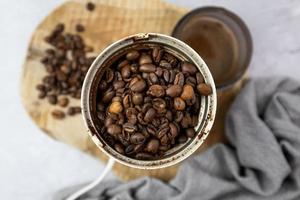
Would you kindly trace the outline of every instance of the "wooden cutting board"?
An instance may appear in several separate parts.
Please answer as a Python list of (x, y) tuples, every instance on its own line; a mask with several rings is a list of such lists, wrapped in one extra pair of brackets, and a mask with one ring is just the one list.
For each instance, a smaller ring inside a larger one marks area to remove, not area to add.
[[(31, 39), (21, 78), (21, 94), (23, 103), (29, 115), (36, 124), (39, 127), (47, 134), (57, 140), (73, 146), (102, 160), (107, 160), (106, 156), (99, 150), (89, 137), (83, 122), (81, 114), (74, 117), (68, 117), (62, 120), (56, 120), (52, 118), (51, 111), (58, 107), (48, 104), (47, 100), (38, 100), (36, 86), (40, 82), (42, 78), (46, 73), (40, 61), (48, 44), (44, 41), (44, 37), (52, 31), (57, 23), (64, 23), (66, 27), (66, 32), (75, 33), (75, 26), (78, 22), (84, 25), (86, 30), (81, 34), (85, 39), (86, 44), (93, 47), (97, 55), (107, 46), (113, 42), (126, 36), (142, 32), (156, 32), (170, 35), (176, 23), (189, 9), (175, 6), (159, 0), (106, 0), (90, 1), (96, 4), (96, 9), (92, 12), (87, 11), (85, 7), (87, 1), (79, 0), (68, 1), (56, 9), (45, 18), (36, 29)], [(233, 89), (223, 92), (218, 97), (218, 110), (215, 124), (213, 130), (204, 145), (201, 146), (199, 152), (218, 142), (225, 141), (224, 132), (224, 120), (227, 109), (239, 88), (241, 84), (239, 82)], [(128, 180), (147, 175), (159, 178), (163, 180), (169, 180), (176, 174), (178, 165), (163, 169), (155, 170), (143, 170), (130, 168), (117, 163), (114, 167), (114, 172), (124, 180)], [(71, 105), (80, 105), (80, 101), (72, 98)]]

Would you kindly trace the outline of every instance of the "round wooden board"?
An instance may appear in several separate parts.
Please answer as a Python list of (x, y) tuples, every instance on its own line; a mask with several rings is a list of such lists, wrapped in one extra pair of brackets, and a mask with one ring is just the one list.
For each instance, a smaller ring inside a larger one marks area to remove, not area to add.
[[(56, 9), (42, 21), (33, 34), (29, 47), (21, 78), (21, 94), (23, 103), (30, 116), (37, 125), (46, 133), (50, 136), (59, 141), (69, 144), (102, 160), (107, 160), (106, 156), (99, 150), (89, 137), (83, 122), (81, 114), (74, 117), (68, 117), (62, 120), (57, 120), (53, 119), (50, 113), (57, 106), (49, 105), (46, 100), (39, 100), (37, 97), (36, 85), (41, 82), (42, 78), (46, 73), (43, 66), (40, 61), (44, 54), (45, 49), (50, 46), (44, 40), (45, 36), (49, 34), (54, 28), (57, 23), (64, 23), (66, 27), (66, 32), (75, 33), (75, 24), (80, 23), (85, 26), (86, 31), (81, 34), (85, 40), (86, 44), (94, 48), (97, 55), (107, 46), (113, 42), (129, 35), (144, 32), (156, 32), (169, 35), (177, 22), (188, 10), (184, 8), (178, 7), (159, 0), (103, 0), (93, 1), (97, 8), (92, 12), (87, 11), (85, 7), (87, 1), (77, 0), (72, 0), (65, 3)], [(225, 114), (228, 107), (240, 85), (239, 83), (234, 90), (225, 95), (219, 96), (219, 104), (216, 122), (212, 132), (205, 143), (198, 151), (203, 151), (213, 144), (225, 140), (223, 132), (223, 127)], [(163, 169), (155, 170), (143, 170), (131, 168), (117, 163), (114, 167), (114, 172), (124, 180), (128, 180), (147, 175), (157, 177), (163, 180), (168, 180), (176, 174), (179, 165)], [(80, 101), (72, 98), (71, 105), (80, 105)]]

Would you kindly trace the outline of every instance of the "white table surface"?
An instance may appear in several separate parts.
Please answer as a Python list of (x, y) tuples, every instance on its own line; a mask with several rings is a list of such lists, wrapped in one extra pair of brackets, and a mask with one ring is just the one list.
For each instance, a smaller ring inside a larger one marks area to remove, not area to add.
[[(53, 140), (41, 132), (28, 117), (21, 104), (19, 93), (19, 79), (29, 40), (33, 31), (38, 24), (50, 11), (63, 2), (62, 0), (20, 0), (16, 1), (0, 0), (0, 56), (1, 60), (0, 73), (0, 175), (0, 199), (9, 200), (42, 200), (52, 199), (50, 195), (63, 187), (94, 179), (103, 169), (103, 165), (98, 161), (69, 146)], [(300, 1), (294, 0), (279, 0), (275, 1), (269, 0), (262, 1), (258, 0), (249, 1), (243, 0), (188, 0), (168, 0), (174, 3), (192, 8), (207, 5), (217, 5), (230, 9), (242, 17), (249, 27), (253, 36), (254, 46), (254, 53), (250, 68), (250, 73), (252, 77), (263, 76), (285, 75), (300, 79)]]

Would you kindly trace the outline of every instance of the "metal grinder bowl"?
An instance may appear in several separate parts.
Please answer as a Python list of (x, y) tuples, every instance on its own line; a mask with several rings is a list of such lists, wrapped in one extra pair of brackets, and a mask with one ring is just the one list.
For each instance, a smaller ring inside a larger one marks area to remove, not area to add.
[[(216, 90), (213, 78), (207, 66), (200, 56), (190, 47), (182, 41), (166, 35), (154, 33), (142, 33), (133, 35), (120, 40), (112, 44), (102, 51), (102, 52), (95, 60), (91, 66), (86, 76), (83, 84), (81, 104), (83, 117), (87, 130), (87, 131), (94, 142), (104, 153), (113, 158), (118, 162), (130, 167), (145, 169), (156, 169), (171, 166), (176, 164), (188, 157), (199, 148), (208, 136), (214, 121), (217, 105)], [(203, 77), (205, 82), (212, 87), (212, 94), (208, 96), (201, 96), (201, 101), (199, 113), (199, 120), (197, 126), (195, 127), (196, 135), (194, 138), (187, 140), (187, 142), (170, 149), (163, 157), (155, 160), (140, 160), (128, 157), (119, 153), (106, 143), (106, 142), (102, 137), (99, 130), (101, 129), (96, 113), (96, 101), (98, 85), (106, 69), (122, 56), (132, 49), (148, 49), (159, 44), (168, 52), (178, 57), (179, 59), (188, 61), (196, 65)]]

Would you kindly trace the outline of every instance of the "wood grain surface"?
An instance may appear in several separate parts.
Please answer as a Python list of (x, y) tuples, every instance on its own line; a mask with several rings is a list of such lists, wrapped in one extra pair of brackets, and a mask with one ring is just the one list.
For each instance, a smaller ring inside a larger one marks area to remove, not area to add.
[[(24, 106), (26, 110), (35, 123), (39, 127), (47, 134), (57, 140), (73, 146), (102, 160), (107, 160), (106, 156), (99, 150), (89, 137), (83, 122), (82, 116), (68, 117), (63, 120), (55, 120), (50, 113), (58, 107), (48, 104), (47, 100), (39, 100), (37, 97), (38, 93), (35, 87), (46, 73), (40, 61), (49, 45), (44, 41), (44, 37), (52, 31), (57, 23), (64, 23), (66, 27), (66, 32), (75, 33), (75, 26), (78, 22), (85, 26), (86, 31), (81, 34), (84, 38), (87, 45), (92, 46), (95, 50), (95, 55), (97, 55), (107, 46), (113, 42), (126, 36), (142, 32), (155, 32), (170, 35), (176, 23), (188, 10), (185, 8), (178, 7), (159, 0), (103, 0), (93, 1), (96, 5), (96, 9), (92, 12), (88, 12), (85, 7), (86, 1), (80, 0), (68, 1), (49, 14), (40, 24), (34, 32), (30, 43), (21, 78), (21, 95)], [(227, 110), (235, 95), (239, 90), (242, 84), (242, 80), (231, 89), (218, 93), (218, 107), (215, 124), (211, 133), (206, 141), (201, 147), (197, 153), (201, 152), (216, 143), (226, 141), (224, 134), (224, 121)], [(120, 164), (115, 164), (114, 169), (115, 173), (124, 180), (128, 180), (147, 175), (159, 178), (163, 180), (170, 180), (176, 173), (179, 165), (157, 170), (145, 170), (130, 168)], [(71, 106), (80, 105), (80, 101), (75, 99), (71, 99)]]

